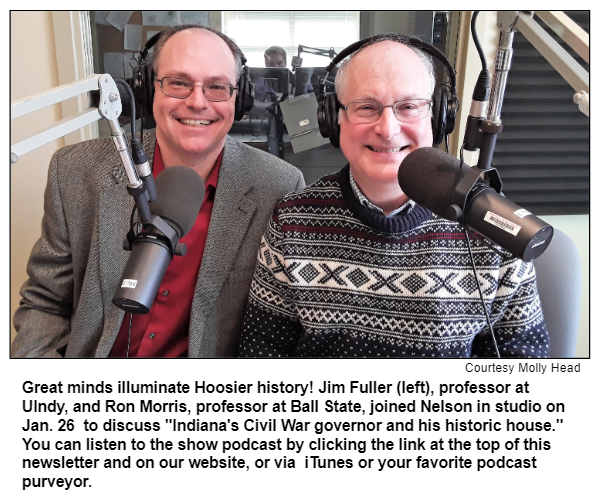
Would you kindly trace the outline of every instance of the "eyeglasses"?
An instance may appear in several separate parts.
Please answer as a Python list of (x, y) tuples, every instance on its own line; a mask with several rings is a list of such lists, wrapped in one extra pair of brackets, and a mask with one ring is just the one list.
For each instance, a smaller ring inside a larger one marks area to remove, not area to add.
[(347, 106), (343, 106), (340, 102), (340, 108), (345, 109), (351, 122), (365, 124), (370, 124), (376, 122), (382, 114), (384, 108), (391, 107), (396, 118), (402, 122), (411, 122), (420, 120), (426, 118), (430, 113), (432, 105), (432, 101), (425, 99), (415, 99), (411, 100), (398, 101), (391, 105), (384, 105), (380, 103), (368, 101), (364, 102), (352, 102)]
[(192, 94), (195, 87), (201, 87), (203, 94), (208, 101), (219, 102), (229, 100), (233, 94), (233, 91), (239, 88), (225, 82), (210, 82), (198, 85), (188, 80), (174, 77), (165, 77), (161, 79), (155, 78), (155, 81), (160, 82), (160, 87), (163, 93), (171, 97), (179, 99), (186, 99)]

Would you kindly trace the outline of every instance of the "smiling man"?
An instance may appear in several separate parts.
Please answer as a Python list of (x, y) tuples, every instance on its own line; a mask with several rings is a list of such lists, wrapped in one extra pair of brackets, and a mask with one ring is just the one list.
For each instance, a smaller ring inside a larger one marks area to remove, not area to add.
[[(431, 106), (435, 83), (433, 64), (429, 57), (402, 37), (383, 36), (370, 41), (343, 61), (335, 78), (339, 113), (339, 143), (350, 164), (339, 172), (327, 176), (300, 192), (288, 194), (277, 206), (261, 245), (241, 335), (240, 356), (368, 357), (446, 357), (495, 356), (495, 348), (480, 301), (463, 232), (459, 224), (445, 220), (409, 200), (399, 185), (397, 175), (402, 160), (415, 149), (432, 146)], [(548, 355), (548, 340), (535, 283), (533, 265), (493, 252), (480, 238), (472, 237), (471, 243), (480, 268), (481, 284), (500, 356), (521, 357), (540, 357)]]
[(195, 170), (205, 182), (205, 197), (193, 228), (182, 240), (189, 247), (185, 256), (172, 258), (150, 313), (144, 315), (126, 314), (111, 303), (130, 253), (121, 248), (129, 228), (133, 202), (127, 191), (120, 160), (110, 139), (101, 139), (67, 147), (55, 153), (50, 165), (41, 239), (35, 244), (28, 267), (29, 280), (23, 285), (21, 305), (13, 319), (18, 333), (13, 345), (13, 356), (76, 357), (196, 357), (235, 356), (240, 326), (262, 234), (278, 198), (305, 185), (300, 171), (271, 155), (231, 140), (227, 134), (234, 120), (243, 55), (234, 42), (218, 31), (189, 25), (172, 27), (163, 32), (154, 48), (154, 92), (153, 111), (157, 129), (146, 133), (143, 142), (155, 176), (166, 168), (181, 165)]
[[(349, 158), (351, 176), (364, 195), (369, 201), (383, 210), (386, 216), (409, 201), (398, 185), (398, 169), (403, 159), (416, 148), (432, 146), (431, 110), (430, 106), (435, 83), (433, 73), (427, 71), (425, 62), (409, 48), (396, 42), (383, 42), (383, 45), (374, 45), (361, 52), (339, 71), (336, 89), (340, 103), (348, 103), (340, 112), (346, 116), (340, 121), (340, 146), (345, 156)], [(385, 110), (380, 106), (387, 103), (395, 106)], [(412, 119), (404, 118), (408, 113)]]

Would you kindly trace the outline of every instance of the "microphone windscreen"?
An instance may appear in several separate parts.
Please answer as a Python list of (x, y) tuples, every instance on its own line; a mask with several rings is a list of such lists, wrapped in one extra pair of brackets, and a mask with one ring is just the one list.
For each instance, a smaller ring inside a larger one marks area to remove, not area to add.
[(455, 220), (455, 215), (451, 208), (451, 198), (457, 184), (470, 167), (464, 163), (460, 168), (460, 161), (442, 150), (431, 147), (424, 147), (411, 152), (402, 162), (399, 168), (398, 177), (399, 184), (403, 192), (412, 200), (436, 214), (450, 220)]
[(149, 205), (151, 213), (164, 219), (177, 233), (179, 240), (190, 231), (194, 224), (202, 204), (205, 191), (204, 182), (197, 172), (191, 168), (183, 166), (173, 166), (167, 168), (159, 174), (155, 180), (157, 192), (157, 200)]

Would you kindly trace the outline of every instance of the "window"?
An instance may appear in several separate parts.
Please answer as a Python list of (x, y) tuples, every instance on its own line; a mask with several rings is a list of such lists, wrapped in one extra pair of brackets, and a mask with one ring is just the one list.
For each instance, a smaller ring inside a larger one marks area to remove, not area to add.
[[(265, 67), (264, 53), (267, 48), (274, 46), (281, 46), (287, 53), (287, 67), (291, 66), (291, 58), (298, 55), (298, 45), (329, 50), (332, 46), (337, 53), (352, 43), (360, 39), (359, 12), (340, 11), (223, 11), (223, 32), (235, 40), (246, 56), (249, 67)], [(328, 57), (302, 52), (303, 66), (308, 67), (328, 66), (329, 61)]]

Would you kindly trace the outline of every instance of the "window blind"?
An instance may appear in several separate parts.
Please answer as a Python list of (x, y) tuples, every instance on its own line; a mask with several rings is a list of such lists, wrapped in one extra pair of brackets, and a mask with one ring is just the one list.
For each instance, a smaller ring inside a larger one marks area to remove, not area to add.
[[(298, 45), (329, 50), (332, 46), (337, 53), (359, 39), (359, 28), (360, 11), (223, 11), (223, 32), (234, 40), (244, 53), (250, 67), (264, 67), (264, 51), (271, 46), (280, 46), (287, 52), (287, 66), (291, 67), (291, 58), (298, 55)], [(302, 52), (303, 67), (313, 67), (328, 66), (330, 58)]]

